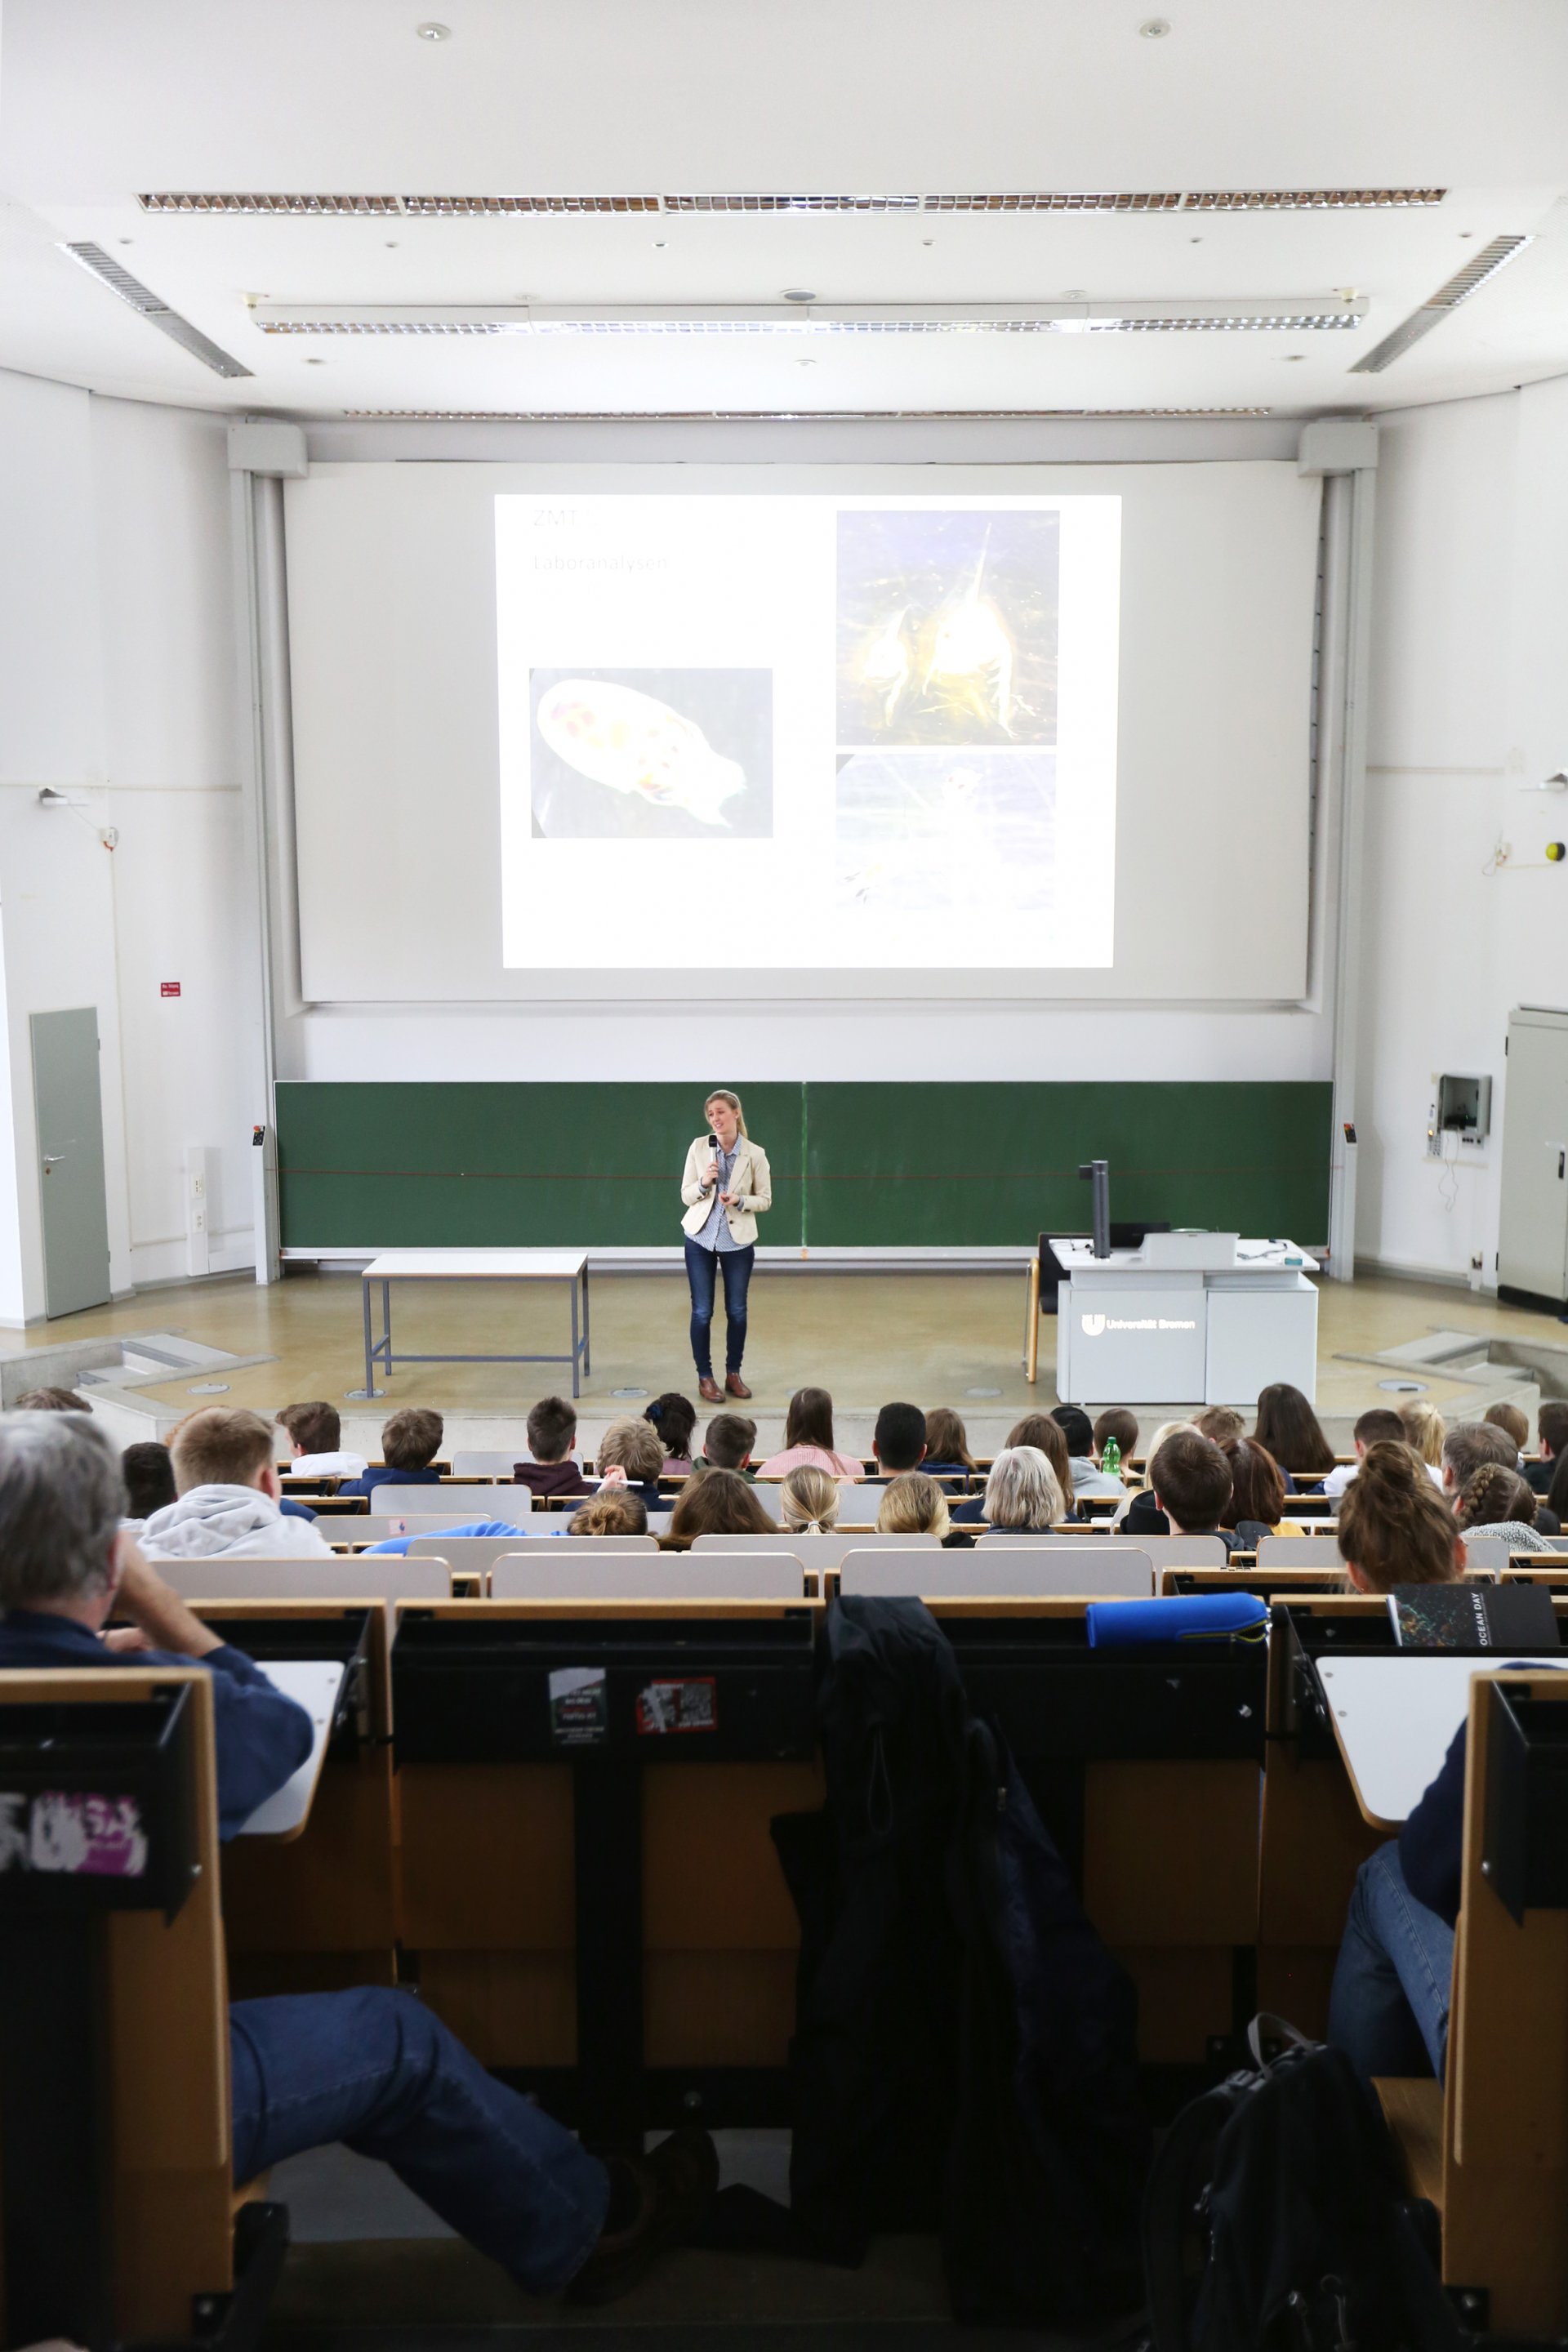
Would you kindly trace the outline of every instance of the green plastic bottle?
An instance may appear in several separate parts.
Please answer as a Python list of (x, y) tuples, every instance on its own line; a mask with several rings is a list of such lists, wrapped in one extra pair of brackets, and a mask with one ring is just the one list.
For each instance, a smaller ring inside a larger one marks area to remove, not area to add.
[(1114, 1436), (1108, 1436), (1103, 1444), (1100, 1460), (1102, 1475), (1112, 1477), (1120, 1477), (1121, 1458), (1120, 1446)]

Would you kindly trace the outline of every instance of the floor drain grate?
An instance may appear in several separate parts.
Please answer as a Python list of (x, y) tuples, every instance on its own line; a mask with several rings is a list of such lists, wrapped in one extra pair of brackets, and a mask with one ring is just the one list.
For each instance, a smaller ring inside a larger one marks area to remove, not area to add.
[(1000, 1397), (1003, 1392), (1001, 1389), (994, 1387), (973, 1386), (966, 1389), (965, 1393), (967, 1397), (974, 1399), (992, 1399)]
[(186, 1392), (196, 1395), (209, 1395), (228, 1392), (230, 1384), (226, 1382), (209, 1381), (190, 1384)]
[(647, 1397), (650, 1392), (646, 1387), (622, 1387), (612, 1390), (612, 1395), (617, 1399), (633, 1400)]
[(1386, 1379), (1379, 1381), (1377, 1385), (1381, 1391), (1402, 1394), (1422, 1394), (1426, 1392), (1426, 1383), (1409, 1380)]

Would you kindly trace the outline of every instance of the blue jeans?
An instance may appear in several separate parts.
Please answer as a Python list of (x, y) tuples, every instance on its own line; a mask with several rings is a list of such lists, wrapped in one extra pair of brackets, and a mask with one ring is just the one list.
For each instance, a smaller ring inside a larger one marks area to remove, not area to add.
[(385, 1989), (368, 1989), (238, 2001), (230, 2010), (234, 2168), (237, 2184), (289, 2156), (335, 2141), (386, 2163), (437, 2214), (535, 2294), (557, 2292), (574, 2275), (597, 2243), (609, 2201), (609, 2182), (604, 2168), (542, 2111), (493, 2078), (416, 1997)]
[(1433, 2074), (1443, 2079), (1448, 2026), (1455, 1931), (1411, 1894), (1403, 1873), (1396, 1842), (1380, 1847), (1361, 1867), (1352, 1894), (1331, 1993), (1328, 2040), (1347, 2053), (1362, 2077)]
[(754, 1244), (726, 1252), (707, 1250), (688, 1238), (685, 1244), (685, 1257), (691, 1299), (690, 1342), (696, 1369), (700, 1379), (712, 1378), (710, 1335), (714, 1312), (717, 1270), (722, 1268), (726, 1319), (726, 1371), (739, 1373), (742, 1361), (747, 1329), (747, 1294), (755, 1255)]

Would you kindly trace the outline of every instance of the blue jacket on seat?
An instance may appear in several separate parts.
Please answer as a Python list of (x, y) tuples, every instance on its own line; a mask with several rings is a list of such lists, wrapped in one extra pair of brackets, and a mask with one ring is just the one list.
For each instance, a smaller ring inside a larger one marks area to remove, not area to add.
[(11, 1610), (0, 1621), (0, 1669), (134, 1668), (199, 1665), (209, 1671), (212, 1685), (220, 1839), (232, 1838), (260, 1804), (280, 1789), (310, 1753), (313, 1728), (306, 1710), (274, 1686), (253, 1660), (238, 1650), (225, 1644), (197, 1659), (152, 1650), (121, 1653), (109, 1650), (89, 1628), (72, 1620), (47, 1612)]
[(362, 1496), (368, 1497), (377, 1487), (395, 1486), (432, 1486), (440, 1484), (441, 1473), (431, 1465), (422, 1469), (409, 1470), (384, 1466), (368, 1470), (359, 1478), (345, 1482), (337, 1488), (338, 1497)]

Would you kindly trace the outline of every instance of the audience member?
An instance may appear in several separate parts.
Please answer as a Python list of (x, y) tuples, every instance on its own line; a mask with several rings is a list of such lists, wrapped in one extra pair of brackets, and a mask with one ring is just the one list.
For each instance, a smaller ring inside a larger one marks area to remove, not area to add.
[[(1440, 1771), (1409, 1817), (1398, 1840), (1384, 1845), (1360, 1866), (1330, 1996), (1328, 2040), (1346, 2053), (1363, 2079), (1444, 2071), (1453, 1960), (1453, 1930), (1458, 1909), (1466, 1736), (1460, 1728)], [(1458, 1529), (1408, 1445), (1379, 1441), (1369, 1446), (1338, 1515), (1338, 1545), (1353, 1589), (1384, 1593), (1398, 1584), (1455, 1581), (1465, 1559)]]
[(71, 1390), (57, 1386), (47, 1386), (25, 1392), (10, 1410), (17, 1412), (46, 1412), (90, 1413), (91, 1408), (89, 1401)]
[[(246, 2180), (294, 2155), (338, 2140), (389, 2163), (407, 2187), (531, 2293), (607, 2303), (637, 2283), (656, 2255), (700, 2225), (716, 2189), (717, 2163), (706, 2135), (682, 2130), (650, 2157), (597, 2160), (542, 2109), (487, 2073), (417, 1997), (385, 1987), (241, 2000), (229, 2009), (229, 2076), (235, 2179)], [(246, 1654), (221, 1643), (158, 1577), (121, 1525), (126, 1496), (110, 1446), (86, 1418), (28, 1427), (28, 1415), (0, 1419), (0, 1668), (115, 1669), (119, 1664), (202, 1666), (211, 1685), (219, 1834), (227, 1839), (289, 1778), (311, 1749), (310, 1718)], [(272, 1429), (258, 1415), (222, 1409), (193, 1416), (194, 1423), (247, 1422), (263, 1435), (271, 1475)], [(99, 1633), (111, 1612), (131, 1623), (104, 1641)]]
[(926, 1453), (926, 1424), (924, 1412), (917, 1406), (903, 1402), (883, 1404), (874, 1428), (871, 1448), (879, 1477), (887, 1479), (921, 1465)]
[(837, 1478), (858, 1478), (864, 1474), (862, 1462), (836, 1451), (832, 1394), (821, 1387), (805, 1387), (792, 1395), (787, 1411), (783, 1450), (760, 1465), (760, 1475), (779, 1476), (802, 1465), (819, 1467)]
[(780, 1488), (780, 1524), (786, 1530), (811, 1533), (826, 1533), (837, 1524), (840, 1507), (839, 1484), (826, 1471), (805, 1463), (786, 1473)]
[(1568, 1447), (1568, 1400), (1552, 1399), (1542, 1401), (1538, 1410), (1537, 1422), (1540, 1452), (1539, 1458), (1526, 1461), (1524, 1473), (1534, 1492), (1542, 1496), (1550, 1496), (1560, 1460)]
[(710, 1468), (686, 1483), (671, 1511), (666, 1543), (684, 1547), (700, 1534), (751, 1535), (778, 1535), (778, 1528), (744, 1478), (731, 1469)]
[(387, 1486), (438, 1486), (441, 1473), (435, 1465), (444, 1437), (443, 1415), (426, 1408), (406, 1408), (390, 1416), (382, 1429), (383, 1463), (338, 1488), (340, 1496), (370, 1495), (378, 1487)]
[(628, 1486), (605, 1486), (587, 1498), (571, 1517), (567, 1531), (573, 1535), (640, 1535), (647, 1533), (647, 1512), (639, 1493)]
[(756, 1473), (752, 1465), (752, 1452), (756, 1439), (756, 1425), (751, 1419), (733, 1412), (723, 1412), (710, 1419), (704, 1435), (703, 1454), (694, 1467), (698, 1470), (722, 1469), (733, 1471), (749, 1484), (755, 1483)]
[(976, 1467), (968, 1450), (967, 1433), (963, 1421), (956, 1412), (947, 1408), (934, 1408), (925, 1414), (925, 1455), (921, 1466), (930, 1475), (954, 1475), (970, 1473)]
[(1170, 1522), (1155, 1500), (1152, 1485), (1152, 1462), (1168, 1438), (1192, 1424), (1178, 1419), (1160, 1423), (1150, 1444), (1140, 1486), (1113, 1517), (1112, 1524), (1122, 1537), (1169, 1534)]
[(689, 1474), (692, 1468), (692, 1440), (697, 1420), (697, 1408), (680, 1392), (670, 1391), (660, 1394), (645, 1410), (644, 1418), (653, 1425), (660, 1438), (664, 1453), (661, 1475), (675, 1476)]
[(331, 1548), (316, 1528), (285, 1517), (279, 1508), (280, 1486), (271, 1426), (256, 1412), (238, 1407), (212, 1407), (193, 1413), (171, 1433), (170, 1452), (178, 1496), (145, 1519), (139, 1537), (142, 1551), (151, 1559), (331, 1557)]
[(1501, 1463), (1483, 1464), (1469, 1475), (1455, 1500), (1455, 1517), (1460, 1530), (1473, 1530), (1500, 1539), (1513, 1549), (1549, 1552), (1555, 1549), (1537, 1528), (1538, 1500), (1525, 1480)]
[(663, 1443), (658, 1431), (645, 1419), (622, 1418), (609, 1424), (597, 1447), (596, 1465), (602, 1484), (606, 1480), (639, 1497), (647, 1511), (664, 1508), (657, 1484), (665, 1458)]
[(1489, 1463), (1514, 1469), (1517, 1452), (1509, 1434), (1492, 1423), (1472, 1422), (1457, 1423), (1447, 1431), (1443, 1445), (1440, 1484), (1450, 1505), (1455, 1507), (1466, 1484), (1478, 1469)]
[(1346, 1492), (1337, 1518), (1336, 1538), (1351, 1587), (1360, 1591), (1385, 1593), (1398, 1584), (1456, 1581), (1464, 1567), (1464, 1551), (1455, 1516), (1432, 1486), (1417, 1456), (1401, 1441), (1374, 1441), (1362, 1459), (1362, 1474)]
[(1237, 1548), (1255, 1551), (1261, 1537), (1299, 1531), (1281, 1527), (1285, 1502), (1285, 1486), (1278, 1464), (1256, 1440), (1237, 1434), (1222, 1444), (1221, 1449), (1231, 1473), (1231, 1494), (1228, 1507), (1222, 1514), (1226, 1528), (1234, 1532)]
[(1049, 1534), (1066, 1514), (1066, 1496), (1050, 1462), (1038, 1447), (1009, 1445), (997, 1454), (987, 1479), (984, 1499), (984, 1515), (994, 1532)]
[(1094, 1449), (1097, 1456), (1102, 1459), (1105, 1444), (1113, 1440), (1117, 1446), (1123, 1465), (1127, 1465), (1136, 1451), (1139, 1436), (1139, 1424), (1135, 1415), (1128, 1408), (1113, 1407), (1102, 1412), (1095, 1420), (1092, 1432)]
[(1495, 1402), (1487, 1408), (1483, 1415), (1484, 1423), (1499, 1427), (1513, 1439), (1516, 1449), (1516, 1466), (1522, 1471), (1530, 1432), (1529, 1416), (1516, 1404), (1506, 1400)]
[(1087, 1495), (1123, 1496), (1125, 1488), (1120, 1477), (1104, 1475), (1099, 1467), (1091, 1422), (1081, 1407), (1071, 1404), (1058, 1404), (1048, 1416), (1062, 1431), (1068, 1458), (1069, 1496), (1075, 1503)]
[[(1072, 1517), (1065, 1499), (1070, 1492), (1071, 1475), (1066, 1438), (1060, 1426), (1047, 1412), (1041, 1411), (1025, 1415), (1007, 1434), (1004, 1450), (1029, 1448), (1044, 1453), (1064, 1497), (1062, 1517)], [(951, 1506), (951, 1517), (957, 1527), (983, 1523), (988, 1516), (984, 1493)]]
[(1398, 1413), (1389, 1408), (1373, 1408), (1360, 1413), (1353, 1425), (1352, 1435), (1355, 1459), (1352, 1463), (1339, 1465), (1323, 1478), (1320, 1491), (1325, 1497), (1335, 1498), (1342, 1496), (1355, 1477), (1368, 1445), (1375, 1442), (1406, 1443), (1406, 1429)]
[(945, 1543), (952, 1530), (947, 1497), (935, 1478), (921, 1469), (899, 1474), (889, 1481), (882, 1493), (876, 1523), (879, 1534), (933, 1533)]
[(358, 1478), (369, 1467), (365, 1456), (342, 1447), (341, 1418), (337, 1409), (327, 1401), (313, 1401), (289, 1405), (275, 1416), (275, 1425), (286, 1432), (291, 1448), (290, 1475), (298, 1476)]
[(177, 1491), (169, 1448), (160, 1442), (143, 1441), (124, 1447), (121, 1456), (121, 1467), (127, 1492), (127, 1518), (137, 1524), (176, 1499)]
[(1192, 1424), (1223, 1450), (1228, 1442), (1242, 1435), (1245, 1431), (1245, 1417), (1233, 1407), (1223, 1405), (1211, 1405), (1192, 1415)]
[(539, 1401), (528, 1413), (527, 1433), (532, 1460), (514, 1464), (513, 1481), (527, 1486), (535, 1496), (582, 1496), (593, 1491), (592, 1483), (571, 1455), (577, 1431), (577, 1416), (573, 1403), (554, 1394)]
[(1156, 1508), (1163, 1514), (1172, 1534), (1191, 1536), (1214, 1534), (1225, 1544), (1227, 1555), (1235, 1541), (1219, 1526), (1230, 1500), (1231, 1472), (1229, 1464), (1218, 1446), (1189, 1424), (1174, 1431), (1162, 1444), (1150, 1461), (1150, 1477)]
[(1398, 1415), (1405, 1432), (1405, 1440), (1426, 1464), (1436, 1472), (1436, 1484), (1441, 1484), (1442, 1450), (1447, 1424), (1438, 1409), (1425, 1398), (1409, 1399), (1398, 1408)]
[(1253, 1435), (1273, 1457), (1287, 1478), (1287, 1492), (1296, 1491), (1292, 1480), (1314, 1477), (1335, 1468), (1335, 1454), (1304, 1392), (1290, 1383), (1281, 1382), (1268, 1385), (1259, 1392)]

